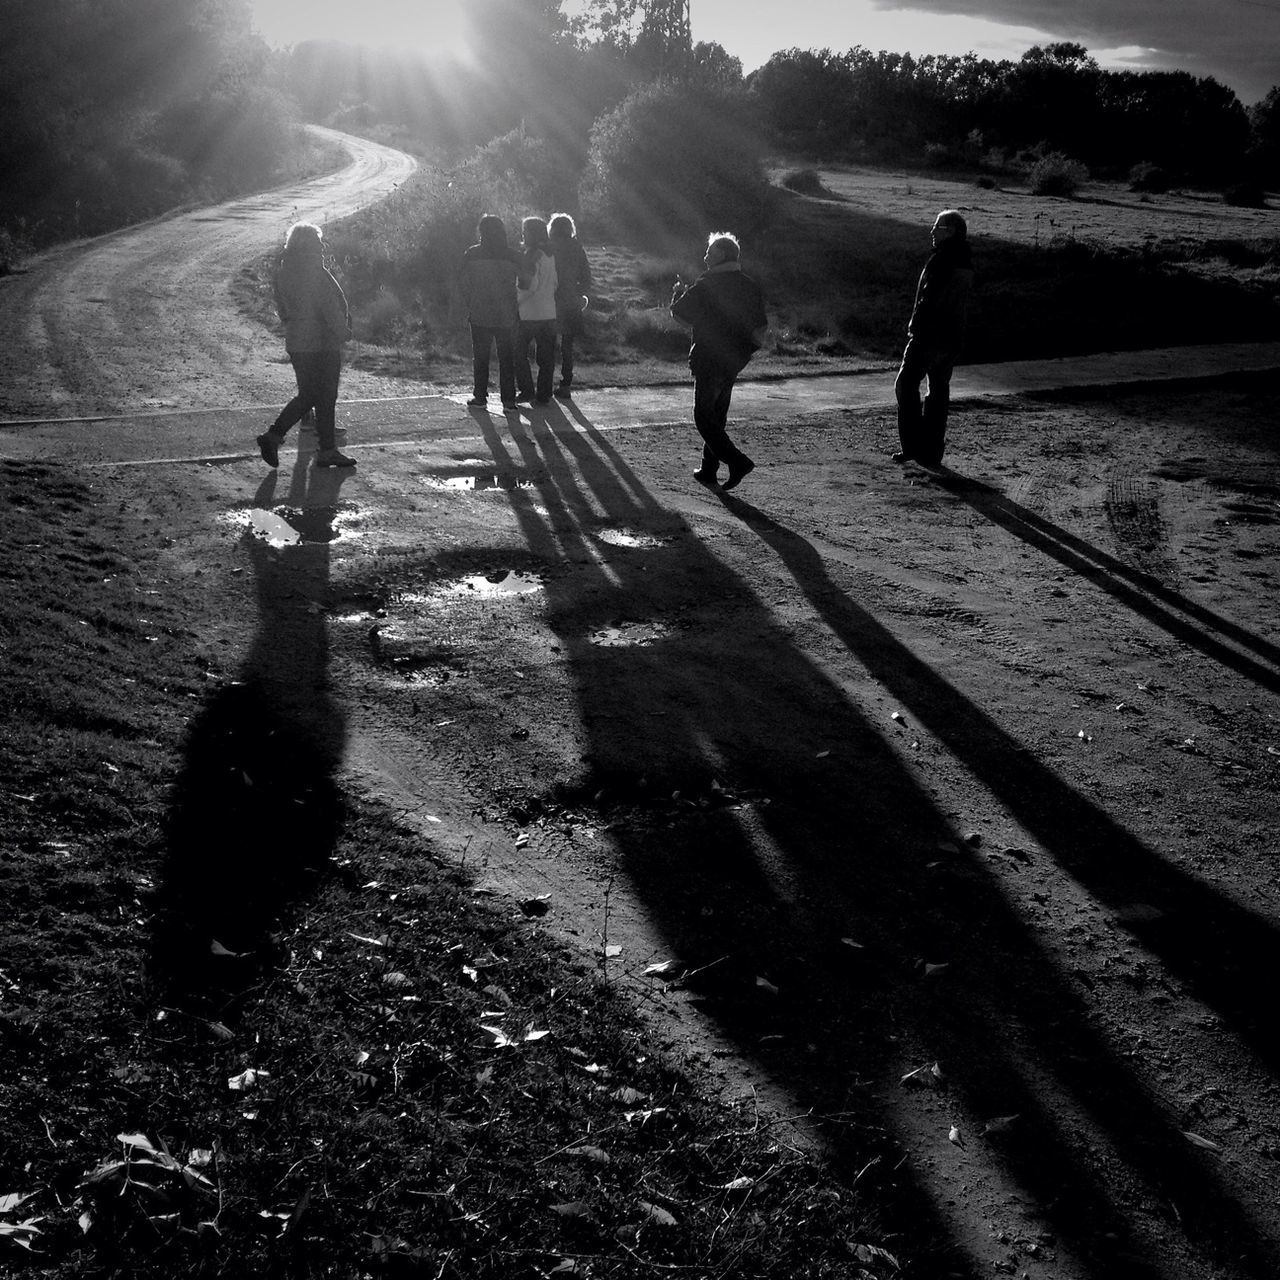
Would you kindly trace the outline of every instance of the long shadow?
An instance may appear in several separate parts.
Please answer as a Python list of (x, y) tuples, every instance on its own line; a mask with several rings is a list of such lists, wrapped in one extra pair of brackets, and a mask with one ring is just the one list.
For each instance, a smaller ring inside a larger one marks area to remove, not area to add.
[[(536, 474), (537, 501), (517, 497), (515, 511), (534, 554), (596, 566), (587, 584), (548, 582), (549, 614), (574, 670), (592, 772), (580, 793), (612, 795), (611, 832), (634, 888), (679, 956), (703, 974), (693, 983), (711, 1018), (812, 1107), (844, 1119), (831, 1125), (829, 1145), (852, 1178), (874, 1152), (906, 1208), (898, 1225), (924, 1245), (916, 1275), (946, 1274), (957, 1262), (947, 1253), (945, 1220), (899, 1158), (892, 1115), (867, 1086), (901, 1069), (903, 1046), (962, 1066), (950, 1086), (975, 1115), (1020, 1114), (1019, 1130), (1001, 1141), (1000, 1157), (1062, 1239), (1103, 1277), (1175, 1277), (1149, 1261), (1101, 1243), (1104, 1232), (1123, 1233), (1104, 1180), (1051, 1100), (1089, 1116), (1146, 1182), (1172, 1203), (1186, 1233), (1223, 1259), (1244, 1259), (1249, 1274), (1265, 1275), (1274, 1246), (1231, 1200), (1214, 1167), (1189, 1148), (1129, 1068), (1099, 1036), (1056, 962), (1041, 951), (984, 867), (970, 857), (937, 869), (937, 841), (956, 834), (927, 791), (833, 678), (805, 656), (744, 580), (712, 555), (683, 520), (663, 509), (600, 433), (575, 409), (576, 425), (555, 408), (509, 425), (516, 452), (492, 420), (481, 424), (497, 463)], [(1063, 834), (1047, 829), (1062, 816), (1117, 845), (1161, 883), (1177, 882), (1163, 865), (1047, 770), (1018, 759), (1018, 747), (835, 587), (813, 547), (747, 504), (724, 499), (783, 561), (823, 619), (895, 694), (939, 705), (956, 756), (994, 774), (1014, 764), (1017, 790), (1047, 795), (1051, 816), (1034, 824), (1055, 849)], [(660, 621), (666, 636), (650, 644), (608, 649), (590, 642), (594, 628), (619, 616)], [(658, 523), (664, 536), (655, 547), (602, 557), (596, 536), (606, 524), (641, 527)], [(949, 964), (962, 978), (924, 981), (920, 960)], [(1227, 925), (1251, 930), (1271, 955), (1270, 932), (1242, 912)], [(661, 614), (674, 582), (687, 602), (673, 616)], [(730, 666), (721, 637), (737, 633)], [(1094, 856), (1072, 846), (1074, 861)]]
[(283, 506), (301, 538), (292, 545), (273, 545), (248, 529), (241, 540), (255, 578), (257, 616), (243, 619), (254, 639), (235, 677), (204, 705), (190, 726), (170, 810), (151, 965), (156, 982), (175, 1000), (212, 999), (224, 1007), (275, 959), (272, 937), (286, 908), (317, 881), (335, 848), (343, 812), (336, 780), (345, 733), (344, 719), (327, 686), (327, 633), (321, 605), (327, 596), (333, 524), (343, 474), (308, 468), (309, 455), (301, 454), (285, 498), (277, 500), (275, 472), (262, 483), (251, 501), (256, 512)]
[[(1024, 507), (988, 485), (944, 469), (933, 476), (936, 483), (994, 523), (1092, 583), (1143, 618), (1166, 631), (1170, 635), (1271, 692), (1280, 694), (1280, 646), (1264, 639), (1168, 587), (1152, 575), (1128, 565)], [(1228, 641), (1249, 652), (1241, 653), (1229, 646)]]
[(989, 788), (1065, 870), (1101, 901), (1120, 909), (1140, 902), (1156, 908), (1160, 918), (1130, 924), (1131, 931), (1202, 999), (1232, 1024), (1272, 1072), (1280, 1071), (1280, 1031), (1269, 1009), (1256, 999), (1254, 975), (1273, 972), (1280, 961), (1280, 929), (1197, 878), (1174, 867), (1065, 782), (907, 648), (833, 580), (819, 553), (803, 538), (730, 494), (724, 502), (777, 553), (827, 625), (878, 681)]

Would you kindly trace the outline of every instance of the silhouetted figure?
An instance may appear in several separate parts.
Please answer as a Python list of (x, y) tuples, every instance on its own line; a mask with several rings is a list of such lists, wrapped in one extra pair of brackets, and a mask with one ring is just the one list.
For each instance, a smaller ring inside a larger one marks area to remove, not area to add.
[(487, 404), (491, 351), (496, 345), (499, 368), (499, 387), (503, 408), (514, 408), (516, 402), (515, 337), (518, 320), (517, 282), (521, 261), (520, 254), (509, 245), (505, 225), (499, 217), (491, 214), (481, 217), (478, 226), (479, 241), (464, 252), (461, 280), (462, 294), (467, 307), (473, 347), (473, 395), (468, 403), (479, 408)]
[[(919, 278), (901, 367), (895, 382), (900, 450), (892, 456), (899, 461), (913, 460), (930, 467), (940, 466), (944, 452), (951, 377), (963, 336), (966, 308), (973, 277), (966, 221), (956, 210), (943, 210), (931, 229), (932, 252)], [(927, 378), (927, 392), (922, 405), (920, 387)]]
[(575, 341), (585, 330), (585, 314), (593, 281), (588, 258), (579, 239), (573, 218), (567, 212), (552, 215), (548, 225), (550, 242), (557, 269), (556, 316), (560, 340), (561, 376), (554, 394), (559, 399), (571, 399), (575, 365)]
[[(523, 261), (517, 292), (519, 315), (515, 355), (515, 370), (517, 385), (517, 400), (532, 400), (540, 405), (551, 400), (553, 386), (557, 306), (556, 302), (557, 268), (548, 235), (547, 226), (540, 218), (530, 217), (522, 220)], [(537, 381), (535, 386), (529, 360), (529, 347), (533, 344), (537, 366)]]
[(314, 410), (318, 447), (314, 461), (319, 467), (355, 467), (355, 460), (337, 451), (335, 435), (335, 415), (340, 376), (342, 347), (351, 335), (349, 309), (341, 287), (325, 265), (321, 228), (301, 221), (290, 228), (273, 284), (277, 310), (285, 330), (285, 345), (295, 372), (298, 392), (282, 410), (269, 430), (256, 438), (263, 460), (272, 468), (279, 466), (278, 450), (290, 429), (310, 410)]
[(704, 442), (703, 459), (693, 478), (707, 487), (717, 486), (718, 466), (723, 463), (729, 468), (724, 490), (735, 488), (756, 464), (730, 441), (726, 427), (733, 386), (739, 373), (763, 342), (768, 324), (760, 285), (741, 271), (739, 241), (730, 233), (718, 232), (710, 234), (704, 260), (706, 268), (690, 287), (677, 278), (670, 306), (671, 314), (693, 328), (689, 360), (695, 388), (694, 423)]

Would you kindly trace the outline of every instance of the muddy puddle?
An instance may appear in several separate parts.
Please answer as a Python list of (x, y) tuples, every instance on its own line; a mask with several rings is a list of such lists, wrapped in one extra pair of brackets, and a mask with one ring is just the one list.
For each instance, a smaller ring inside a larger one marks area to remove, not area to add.
[(664, 536), (627, 528), (606, 528), (597, 531), (595, 536), (601, 541), (611, 546), (633, 548), (654, 548), (668, 544), (673, 540), (671, 536)]
[(508, 491), (531, 488), (531, 482), (513, 475), (501, 475), (494, 473), (482, 473), (478, 474), (449, 476), (428, 476), (423, 478), (425, 484), (428, 488), (445, 491), (464, 491), (469, 492), (491, 490)]
[(631, 647), (648, 645), (664, 639), (671, 634), (671, 629), (663, 624), (654, 622), (623, 622), (596, 631), (588, 636), (590, 643), (602, 647)]

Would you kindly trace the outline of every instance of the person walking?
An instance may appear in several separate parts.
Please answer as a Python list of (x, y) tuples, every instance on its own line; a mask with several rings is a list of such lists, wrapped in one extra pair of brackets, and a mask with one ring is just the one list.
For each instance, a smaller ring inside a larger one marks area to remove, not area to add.
[(357, 462), (337, 450), (335, 416), (341, 368), (342, 346), (352, 334), (347, 300), (337, 280), (325, 266), (322, 229), (312, 223), (298, 222), (289, 229), (273, 285), (277, 310), (285, 331), (285, 346), (295, 373), (298, 393), (287, 403), (268, 430), (255, 438), (263, 459), (272, 469), (279, 466), (279, 449), (289, 430), (314, 409), (318, 449), (313, 460), (317, 467), (355, 467)]
[(694, 423), (704, 442), (702, 463), (692, 476), (706, 487), (717, 487), (719, 464), (729, 467), (723, 490), (734, 489), (756, 464), (730, 440), (726, 428), (731, 395), (737, 377), (764, 340), (768, 323), (760, 286), (740, 269), (740, 243), (732, 233), (714, 232), (709, 236), (704, 260), (705, 269), (691, 286), (677, 278), (670, 306), (671, 315), (693, 328), (688, 362), (694, 379)]
[[(517, 385), (517, 399), (546, 405), (552, 397), (555, 352), (557, 267), (548, 236), (547, 224), (539, 218), (527, 217), (522, 220), (523, 263), (517, 292), (519, 315), (515, 354), (515, 374)], [(534, 347), (538, 379), (535, 385), (529, 359), (530, 344)]]
[[(933, 250), (920, 275), (908, 328), (908, 339), (895, 383), (900, 450), (892, 455), (895, 461), (914, 460), (927, 467), (940, 467), (944, 453), (951, 377), (962, 340), (968, 299), (974, 277), (966, 221), (958, 211), (949, 209), (939, 213), (930, 232)], [(927, 380), (927, 394), (921, 403), (921, 384)]]
[(560, 337), (560, 381), (554, 393), (557, 399), (571, 399), (574, 376), (576, 339), (584, 332), (586, 311), (593, 282), (589, 261), (577, 234), (575, 222), (568, 213), (555, 213), (548, 224), (550, 242), (557, 269), (556, 310), (557, 327)]
[(478, 224), (478, 241), (464, 252), (461, 276), (461, 291), (467, 310), (473, 348), (473, 395), (467, 404), (477, 407), (486, 406), (492, 349), (497, 348), (500, 398), (505, 409), (515, 408), (516, 400), (515, 357), (515, 334), (518, 321), (517, 284), (521, 261), (520, 254), (509, 245), (505, 225), (497, 215), (483, 215)]

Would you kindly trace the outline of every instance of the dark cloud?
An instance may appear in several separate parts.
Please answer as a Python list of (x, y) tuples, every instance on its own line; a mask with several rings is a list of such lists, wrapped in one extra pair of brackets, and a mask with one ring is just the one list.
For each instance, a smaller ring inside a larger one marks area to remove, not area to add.
[(1146, 51), (1133, 65), (1141, 69), (1179, 69), (1215, 78), (1233, 88), (1246, 104), (1256, 101), (1280, 81), (1280, 0), (886, 0), (877, 0), (877, 7), (966, 16), (1043, 31), (1054, 39), (1084, 44), (1091, 52), (1136, 46)]

